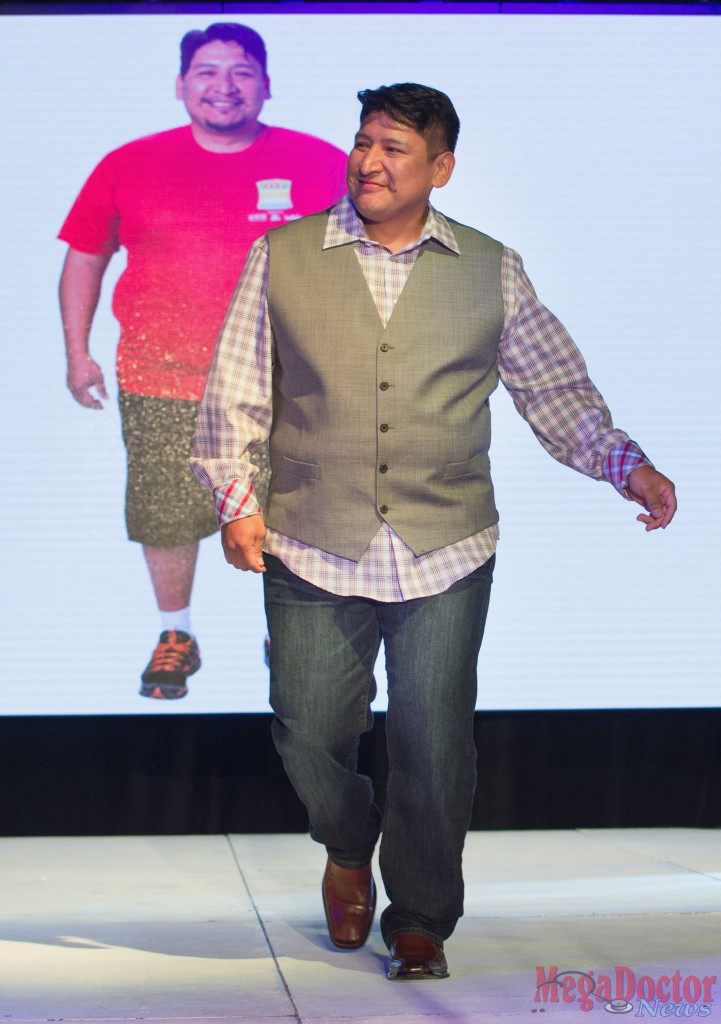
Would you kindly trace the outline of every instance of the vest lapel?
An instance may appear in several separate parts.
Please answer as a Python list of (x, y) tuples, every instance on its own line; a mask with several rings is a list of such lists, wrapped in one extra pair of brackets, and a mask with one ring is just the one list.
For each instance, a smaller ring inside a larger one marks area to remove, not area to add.
[(447, 265), (444, 261), (447, 258), (457, 261), (458, 257), (453, 253), (434, 239), (431, 239), (422, 246), (399, 297), (386, 325), (386, 330), (390, 327), (394, 318), (401, 320), (404, 316), (404, 307), (408, 305), (414, 306), (427, 299), (432, 292), (434, 284), (437, 284), (439, 276), (443, 274)]
[(335, 255), (337, 261), (330, 262), (332, 281), (336, 283), (340, 294), (346, 297), (351, 297), (355, 304), (365, 313), (372, 312), (378, 324), (379, 331), (383, 331), (383, 323), (359, 261), (353, 244), (348, 244), (323, 251)]

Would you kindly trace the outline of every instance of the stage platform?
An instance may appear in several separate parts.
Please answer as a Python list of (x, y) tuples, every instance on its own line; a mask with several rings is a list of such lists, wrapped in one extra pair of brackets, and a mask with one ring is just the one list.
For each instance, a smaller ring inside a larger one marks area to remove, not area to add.
[[(326, 935), (319, 889), (325, 852), (304, 835), (0, 839), (0, 1021), (137, 1021), (237, 1024), (466, 1024), (481, 1022), (667, 1019), (721, 1019), (721, 832), (680, 829), (597, 830), (470, 833), (466, 850), (467, 912), (446, 947), (452, 978), (434, 982), (389, 982), (384, 975), (386, 952), (376, 924), (364, 950), (344, 952), (332, 948)], [(554, 982), (552, 968), (569, 973)]]

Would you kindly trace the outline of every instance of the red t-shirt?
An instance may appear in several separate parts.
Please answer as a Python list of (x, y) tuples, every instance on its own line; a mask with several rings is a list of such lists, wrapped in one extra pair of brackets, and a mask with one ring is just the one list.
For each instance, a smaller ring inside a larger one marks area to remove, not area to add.
[(323, 209), (335, 203), (345, 193), (345, 153), (317, 137), (275, 127), (266, 128), (249, 148), (239, 153), (213, 153), (198, 146), (189, 125), (134, 141), (106, 155), (81, 190), (58, 236), (81, 253), (101, 254), (127, 248), (127, 267), (116, 285), (112, 309), (122, 327), (116, 360), (119, 384), (124, 391), (155, 396), (199, 400), (202, 395), (217, 336), (251, 243), (271, 227)]

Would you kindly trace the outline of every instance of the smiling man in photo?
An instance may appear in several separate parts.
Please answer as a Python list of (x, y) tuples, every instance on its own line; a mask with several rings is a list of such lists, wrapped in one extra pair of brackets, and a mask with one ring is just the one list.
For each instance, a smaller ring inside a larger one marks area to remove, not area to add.
[[(128, 455), (126, 518), (128, 537), (142, 545), (160, 615), (160, 637), (141, 679), (141, 696), (176, 700), (188, 692), (188, 679), (200, 666), (200, 653), (190, 620), (191, 595), (200, 540), (218, 530), (212, 499), (194, 480), (188, 466), (196, 415), (219, 329), (251, 243), (268, 228), (323, 209), (338, 200), (345, 190), (345, 156), (339, 149), (316, 137), (262, 123), (259, 118), (270, 93), (264, 41), (251, 27), (231, 23), (219, 23), (183, 36), (176, 94), (187, 110), (191, 124), (133, 141), (106, 156), (90, 176), (58, 235), (69, 247), (59, 285), (68, 364), (67, 385), (78, 404), (98, 410), (107, 396), (103, 372), (90, 354), (91, 328), (106, 268), (117, 249), (127, 249), (127, 266), (115, 289), (112, 308), (120, 324), (117, 366), (123, 435)], [(260, 450), (255, 458), (267, 483), (268, 455)]]

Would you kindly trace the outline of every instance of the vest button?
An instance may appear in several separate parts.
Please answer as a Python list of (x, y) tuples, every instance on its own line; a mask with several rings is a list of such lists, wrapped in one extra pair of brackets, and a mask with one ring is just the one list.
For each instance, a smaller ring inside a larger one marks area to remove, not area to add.
[(384, 343), (380, 345), (380, 351), (385, 352), (389, 351), (390, 347), (387, 343)]
[(380, 513), (384, 515), (388, 512), (388, 506), (382, 504), (379, 508)]
[(389, 425), (386, 423), (382, 423), (379, 428), (381, 432), (386, 433), (389, 429)]
[(382, 381), (379, 386), (380, 390), (384, 391), (388, 390), (389, 386), (390, 386), (388, 382), (384, 381)]
[(379, 467), (379, 471), (381, 474), (385, 474), (388, 470), (388, 466), (385, 464), (381, 464)]

